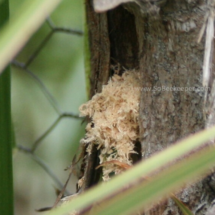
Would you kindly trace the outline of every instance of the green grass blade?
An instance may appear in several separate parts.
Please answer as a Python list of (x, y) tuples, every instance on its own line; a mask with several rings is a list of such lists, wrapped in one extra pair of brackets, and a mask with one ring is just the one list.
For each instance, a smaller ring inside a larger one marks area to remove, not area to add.
[[(12, 147), (11, 124), (11, 108), (10, 97), (11, 99), (10, 92), (10, 69), (11, 68), (7, 67), (2, 75), (0, 75), (0, 213), (7, 215), (12, 215), (14, 210), (13, 203), (13, 183), (12, 162)], [(8, 20), (9, 16), (9, 0), (5, 0), (0, 2), (0, 29), (4, 23)]]
[(188, 209), (186, 205), (177, 198), (176, 197), (172, 195), (171, 197), (180, 209), (183, 215), (194, 215), (190, 209)]
[(0, 60), (1, 58), (0, 65), (0, 73), (5, 67), (16, 55), (28, 40), (31, 36), (39, 27), (43, 23), (46, 18), (62, 0), (33, 0), (31, 1), (26, 1), (20, 9), (15, 16), (11, 18), (10, 22), (6, 25), (2, 32), (0, 32)]
[[(121, 215), (128, 215), (132, 213), (152, 205), (158, 203), (161, 197), (165, 197), (178, 188), (184, 185), (184, 183), (190, 180), (196, 179), (199, 174), (205, 173), (205, 169), (213, 166), (215, 162), (215, 148), (209, 148), (209, 147), (200, 153), (197, 152), (193, 157), (193, 155), (186, 159), (184, 159), (175, 164), (158, 174), (154, 176), (149, 180), (142, 180), (142, 182), (131, 187), (130, 189), (124, 190), (116, 195), (115, 195), (110, 198), (105, 200), (102, 204), (98, 204), (97, 210), (93, 210), (93, 215), (108, 215), (112, 214)], [(186, 215), (190, 215), (187, 212)]]
[[(49, 213), (51, 215), (58, 215), (66, 213), (72, 210), (77, 210), (82, 209), (108, 196), (113, 194), (127, 186), (136, 180), (158, 169), (172, 161), (192, 151), (197, 147), (201, 146), (207, 141), (215, 137), (215, 127), (210, 128), (210, 129), (200, 132), (185, 139), (180, 142), (173, 145), (167, 149), (161, 152), (145, 161), (143, 161), (138, 164), (124, 173), (115, 177), (108, 183), (103, 183), (88, 191), (82, 194), (76, 199), (73, 200), (71, 204), (66, 204), (61, 207), (56, 209)], [(191, 170), (195, 172), (195, 169)], [(164, 176), (165, 178), (168, 176)]]

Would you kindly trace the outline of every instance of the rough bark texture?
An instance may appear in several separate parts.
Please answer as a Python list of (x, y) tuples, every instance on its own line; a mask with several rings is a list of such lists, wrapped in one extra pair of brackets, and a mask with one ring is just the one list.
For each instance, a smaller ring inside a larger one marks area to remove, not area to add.
[[(197, 43), (197, 37), (204, 22), (204, 18), (206, 11), (206, 0), (165, 0), (161, 6), (149, 5), (141, 4), (142, 10), (134, 3), (129, 3), (102, 14), (96, 14), (93, 10), (91, 0), (86, 0), (86, 6), (91, 48), (91, 67), (92, 71), (91, 78), (92, 83), (91, 96), (97, 91), (100, 91), (102, 84), (106, 83), (110, 72), (110, 66), (119, 63), (121, 68), (132, 69), (140, 69), (142, 76), (142, 94), (140, 104), (140, 136), (143, 160), (156, 152), (162, 150), (176, 141), (190, 134), (198, 131), (208, 125), (214, 124), (214, 114), (210, 114), (211, 119), (206, 124), (204, 114), (204, 92), (198, 88), (202, 87), (202, 69), (204, 50), (204, 39), (201, 43)], [(181, 192), (178, 196), (192, 211), (195, 215), (201, 215), (206, 214), (207, 209), (214, 197), (214, 193), (211, 190), (207, 179), (195, 184), (191, 184)], [(176, 215), (181, 213), (171, 199), (164, 204), (158, 206), (144, 214), (151, 215)], [(210, 102), (210, 107), (215, 106), (213, 98)]]
[(110, 55), (110, 46), (108, 32), (108, 28), (107, 15), (105, 14), (96, 14), (93, 9), (91, 1), (86, 1), (86, 14), (88, 22), (87, 21), (88, 29), (89, 43), (90, 47), (91, 59), (91, 77), (90, 75), (91, 89), (90, 96), (92, 97), (95, 93), (100, 92), (103, 84), (106, 84), (109, 78)]
[[(110, 70), (110, 46), (108, 33), (108, 29), (107, 14), (96, 14), (93, 9), (92, 1), (86, 1), (86, 15), (87, 21), (89, 42), (89, 46), (91, 58), (91, 62), (90, 69), (91, 67), (90, 82), (91, 87), (90, 92), (90, 98), (96, 93), (102, 91), (102, 86), (108, 82)], [(101, 172), (101, 169), (95, 170), (95, 169), (99, 164), (99, 157), (98, 159), (99, 152), (95, 144), (92, 149), (92, 153), (89, 155), (85, 154), (85, 158), (82, 164), (83, 174), (80, 178), (84, 175), (85, 179), (85, 183), (84, 184), (79, 192), (81, 192), (96, 184), (99, 180)]]

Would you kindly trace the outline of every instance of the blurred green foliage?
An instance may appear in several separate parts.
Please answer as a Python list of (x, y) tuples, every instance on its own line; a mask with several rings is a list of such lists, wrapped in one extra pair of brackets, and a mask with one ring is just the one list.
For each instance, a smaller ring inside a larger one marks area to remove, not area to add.
[[(86, 99), (85, 79), (84, 74), (83, 37), (58, 32), (54, 34), (42, 50), (39, 55), (28, 68), (40, 78), (55, 98), (63, 111), (78, 113), (78, 108)], [(27, 147), (31, 147), (33, 142), (54, 122), (57, 117), (56, 113), (36, 83), (28, 74), (21, 70), (12, 67), (12, 114), (16, 139), (16, 143)], [(26, 214), (38, 214), (33, 210), (43, 207), (52, 205), (56, 198), (53, 187), (56, 186), (54, 182), (41, 167), (28, 156), (20, 152), (16, 151), (14, 158), (14, 174), (15, 196), (15, 209), (17, 215)], [(62, 170), (69, 165), (78, 147), (79, 141), (84, 132), (84, 125), (81, 125), (81, 121), (69, 118), (64, 118), (59, 124), (41, 143), (36, 153), (40, 157), (47, 162), (53, 171), (64, 184), (69, 173)], [(83, 30), (84, 22), (84, 8), (83, 1), (74, 0), (76, 1), (64, 0), (50, 17), (56, 26), (67, 27), (78, 30)], [(44, 23), (40, 29), (35, 34), (28, 43), (18, 55), (16, 59), (24, 63), (51, 30), (47, 23)], [(10, 7), (11, 15), (17, 11), (23, 0), (10, 0)], [(75, 185), (75, 176), (68, 189), (73, 192)]]
[[(14, 210), (13, 191), (13, 181), (12, 160), (12, 147), (13, 143), (11, 132), (12, 128), (11, 121), (11, 76), (10, 66), (4, 69), (4, 73), (0, 75), (0, 208), (1, 214), (13, 215)], [(9, 17), (9, 0), (5, 0), (0, 2), (0, 31), (4, 23), (8, 21)]]

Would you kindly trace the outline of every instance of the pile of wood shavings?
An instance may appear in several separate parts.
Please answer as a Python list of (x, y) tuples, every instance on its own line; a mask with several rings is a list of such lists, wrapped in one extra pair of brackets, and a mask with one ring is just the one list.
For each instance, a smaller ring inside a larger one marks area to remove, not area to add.
[(139, 114), (140, 88), (141, 87), (139, 73), (132, 71), (127, 71), (121, 76), (115, 74), (109, 81), (107, 85), (103, 86), (102, 92), (95, 94), (91, 100), (84, 104), (79, 109), (82, 116), (87, 116), (91, 118), (91, 122), (87, 124), (85, 137), (82, 142), (89, 144), (87, 150), (89, 154), (91, 152), (92, 144), (97, 144), (101, 152), (99, 157), (100, 159), (100, 164), (107, 162), (107, 164), (103, 166), (103, 180), (107, 182), (110, 178), (110, 173), (115, 175), (120, 173), (124, 170), (122, 168), (108, 161), (116, 160), (124, 164), (132, 165), (132, 161), (129, 154), (134, 153), (134, 142), (139, 138), (139, 131), (138, 118)]

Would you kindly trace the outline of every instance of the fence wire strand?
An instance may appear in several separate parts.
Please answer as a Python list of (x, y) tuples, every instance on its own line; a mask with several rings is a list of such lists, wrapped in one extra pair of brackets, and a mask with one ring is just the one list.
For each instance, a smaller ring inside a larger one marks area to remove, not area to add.
[[(49, 165), (47, 164), (37, 155), (35, 153), (41, 143), (54, 129), (58, 124), (59, 126), (60, 121), (65, 118), (69, 118), (77, 120), (84, 119), (78, 115), (71, 112), (66, 112), (62, 111), (59, 105), (54, 97), (40, 78), (33, 72), (29, 69), (30, 64), (33, 62), (43, 49), (47, 43), (55, 33), (63, 33), (70, 34), (78, 36), (82, 36), (83, 32), (78, 30), (74, 30), (69, 28), (61, 27), (56, 26), (53, 22), (49, 16), (46, 21), (51, 30), (40, 43), (33, 53), (30, 56), (26, 61), (27, 62), (19, 62), (19, 61), (15, 59), (12, 61), (12, 65), (17, 68), (21, 70), (30, 76), (35, 82), (39, 87), (50, 104), (57, 114), (57, 117), (51, 125), (44, 131), (42, 135), (37, 138), (30, 148), (26, 147), (23, 146), (19, 144), (16, 146), (19, 151), (24, 153), (30, 155), (33, 160), (40, 166), (44, 169), (47, 174), (51, 177), (58, 187), (62, 190), (64, 186), (60, 181), (58, 178), (51, 169)], [(68, 195), (70, 194), (66, 189), (65, 193)]]

